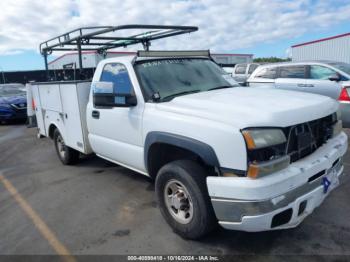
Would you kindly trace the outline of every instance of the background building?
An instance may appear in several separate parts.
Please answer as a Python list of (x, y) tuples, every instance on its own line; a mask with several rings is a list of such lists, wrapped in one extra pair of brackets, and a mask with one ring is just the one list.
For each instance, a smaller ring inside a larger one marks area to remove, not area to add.
[[(221, 65), (231, 66), (240, 63), (247, 63), (252, 62), (253, 58), (253, 54), (210, 54), (216, 62)], [(77, 68), (79, 63), (78, 61), (78, 57), (77, 53), (67, 53), (49, 62), (48, 66), (49, 70), (66, 69), (72, 69)], [(97, 64), (105, 57), (93, 51), (91, 52), (83, 52), (82, 56), (83, 68), (96, 68)], [(133, 52), (115, 52), (111, 51), (106, 53), (106, 58), (110, 58), (112, 57), (129, 55), (136, 54)]]
[(350, 63), (350, 32), (345, 34), (339, 35), (321, 39), (299, 44), (292, 46), (292, 61), (313, 60), (332, 60), (342, 62)]

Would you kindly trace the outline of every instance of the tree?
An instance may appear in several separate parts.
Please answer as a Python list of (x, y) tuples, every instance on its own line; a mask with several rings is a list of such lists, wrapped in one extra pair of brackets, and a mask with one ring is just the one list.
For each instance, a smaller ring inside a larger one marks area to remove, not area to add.
[(262, 57), (260, 58), (256, 58), (252, 61), (259, 63), (269, 63), (284, 62), (291, 61), (291, 58), (285, 58), (287, 59), (275, 57)]

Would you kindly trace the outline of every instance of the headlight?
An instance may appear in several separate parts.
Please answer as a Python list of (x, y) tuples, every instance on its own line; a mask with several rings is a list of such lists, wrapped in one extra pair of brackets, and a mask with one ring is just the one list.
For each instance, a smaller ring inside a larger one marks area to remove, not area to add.
[(249, 129), (251, 130), (246, 130), (242, 131), (242, 133), (245, 139), (248, 149), (252, 150), (253, 149), (257, 149), (275, 145), (281, 144), (286, 142), (286, 137), (281, 129)]
[(0, 104), (0, 109), (3, 108), (7, 109), (12, 107), (8, 104)]
[(290, 164), (290, 157), (286, 153), (286, 143), (287, 139), (284, 133), (281, 129), (271, 128), (264, 129), (260, 128), (256, 128), (252, 129), (243, 130), (242, 133), (244, 138), (247, 146), (248, 168), (247, 172), (247, 176), (251, 178), (255, 178), (260, 177), (276, 172), (285, 168)]
[(337, 111), (338, 112), (333, 113), (332, 116), (332, 120), (334, 124), (333, 123), (332, 137), (334, 137), (338, 135), (342, 130), (342, 124), (341, 115), (341, 111), (339, 107)]

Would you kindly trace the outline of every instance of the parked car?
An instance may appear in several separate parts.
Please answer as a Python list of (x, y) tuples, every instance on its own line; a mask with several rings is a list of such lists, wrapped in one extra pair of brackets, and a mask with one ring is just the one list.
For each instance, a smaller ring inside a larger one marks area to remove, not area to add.
[(232, 72), (232, 75), (235, 80), (241, 85), (246, 85), (246, 82), (249, 77), (259, 65), (258, 63), (245, 63), (243, 64), (236, 64)]
[(343, 122), (343, 127), (350, 127), (350, 98), (349, 94), (350, 88), (350, 64), (332, 61), (309, 61), (307, 62), (292, 62), (271, 64), (261, 65), (249, 78), (247, 82), (250, 87), (270, 87), (280, 89), (285, 89), (318, 94), (328, 96), (339, 101), (340, 103), (341, 118)]
[(222, 68), (224, 71), (232, 76), (234, 70), (234, 66), (222, 66)]
[(27, 106), (26, 93), (24, 90), (24, 85), (20, 84), (0, 84), (0, 122), (7, 122), (13, 120), (25, 120), (27, 117), (27, 110), (26, 112)]

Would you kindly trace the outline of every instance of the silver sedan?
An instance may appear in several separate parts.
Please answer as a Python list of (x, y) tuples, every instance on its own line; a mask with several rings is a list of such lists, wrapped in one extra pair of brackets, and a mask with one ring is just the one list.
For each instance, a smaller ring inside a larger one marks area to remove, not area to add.
[(341, 117), (344, 127), (350, 127), (350, 64), (332, 61), (307, 61), (303, 62), (290, 62), (260, 65), (252, 74), (247, 81), (249, 87), (257, 87), (264, 88), (269, 87), (273, 88), (293, 90), (297, 91), (314, 93), (331, 97), (339, 101), (340, 105)]

